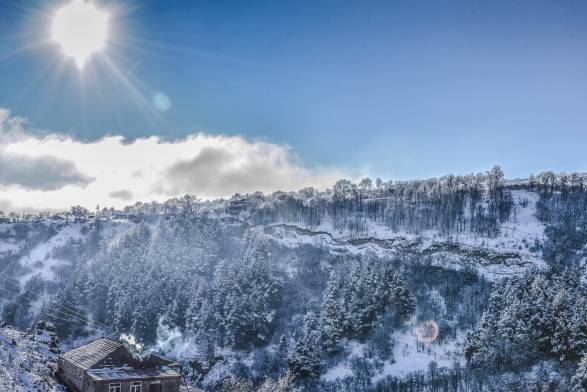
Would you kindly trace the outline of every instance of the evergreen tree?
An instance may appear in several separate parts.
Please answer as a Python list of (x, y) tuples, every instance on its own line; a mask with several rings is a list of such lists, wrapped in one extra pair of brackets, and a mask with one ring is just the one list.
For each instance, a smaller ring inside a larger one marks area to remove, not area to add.
[(574, 310), (571, 329), (572, 329), (572, 344), (571, 351), (575, 357), (580, 355), (578, 354), (587, 352), (587, 300), (581, 296), (574, 306)]
[(300, 337), (296, 342), (294, 347), (288, 359), (288, 363), (294, 374), (306, 377), (315, 377), (319, 376), (321, 366), (320, 351), (319, 329), (318, 318), (314, 312), (308, 312), (304, 317), (304, 325), (302, 333)]
[(344, 336), (345, 332), (348, 328), (346, 317), (346, 311), (340, 292), (339, 283), (334, 273), (331, 273), (327, 286), (321, 309), (320, 317), (321, 321), (321, 331), (322, 343), (327, 352), (332, 353), (338, 351), (339, 340)]
[(572, 355), (572, 311), (570, 307), (570, 300), (567, 291), (563, 288), (557, 292), (554, 298), (552, 309), (552, 315), (555, 320), (554, 329), (552, 333), (551, 344), (553, 353), (558, 355), (559, 359), (563, 361), (570, 358)]
[(86, 313), (83, 306), (83, 295), (82, 290), (77, 281), (74, 280), (67, 283), (60, 291), (55, 298), (51, 305), (55, 310), (46, 312), (42, 317), (52, 316), (52, 321), (55, 326), (58, 333), (61, 338), (65, 338), (82, 336), (86, 334), (86, 329), (88, 326)]
[(572, 390), (574, 392), (583, 392), (587, 391), (587, 355), (584, 355), (580, 362), (575, 374), (572, 378), (571, 382)]

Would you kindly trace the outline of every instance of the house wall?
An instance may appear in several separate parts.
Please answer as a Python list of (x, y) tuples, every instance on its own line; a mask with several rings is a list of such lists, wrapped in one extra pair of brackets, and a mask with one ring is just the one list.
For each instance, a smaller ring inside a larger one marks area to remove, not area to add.
[(85, 377), (85, 372), (81, 369), (60, 357), (58, 359), (58, 374), (61, 380), (71, 389), (76, 392), (85, 392), (85, 390), (83, 389)]
[[(180, 384), (180, 379), (176, 380), (162, 380), (160, 392), (179, 392)], [(109, 382), (103, 381), (96, 385), (96, 390), (91, 392), (109, 392)], [(121, 382), (121, 392), (130, 392), (130, 385), (132, 380)], [(142, 384), (141, 392), (152, 392), (150, 387), (151, 381), (143, 381)]]
[(85, 376), (84, 383), (84, 388), (82, 392), (96, 392), (96, 385), (94, 381), (86, 374)]
[(180, 386), (180, 380), (165, 380), (167, 381), (162, 381), (162, 392), (179, 392)]

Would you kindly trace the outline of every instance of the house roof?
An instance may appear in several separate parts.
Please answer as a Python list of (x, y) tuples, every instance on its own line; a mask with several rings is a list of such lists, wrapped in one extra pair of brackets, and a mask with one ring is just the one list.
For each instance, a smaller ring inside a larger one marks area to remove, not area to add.
[(195, 387), (189, 386), (180, 385), (180, 392), (204, 392), (203, 390)]
[(96, 369), (90, 369), (86, 372), (94, 381), (108, 381), (132, 379), (152, 379), (150, 378), (162, 379), (169, 378), (174, 379), (178, 379), (182, 376), (179, 373), (168, 367), (150, 368), (139, 369), (127, 366), (123, 366), (119, 367), (113, 367), (111, 368), (107, 367)]
[(61, 354), (60, 357), (85, 370), (90, 368), (98, 363), (109, 355), (113, 353), (122, 346), (122, 343), (106, 338), (102, 338), (88, 344)]

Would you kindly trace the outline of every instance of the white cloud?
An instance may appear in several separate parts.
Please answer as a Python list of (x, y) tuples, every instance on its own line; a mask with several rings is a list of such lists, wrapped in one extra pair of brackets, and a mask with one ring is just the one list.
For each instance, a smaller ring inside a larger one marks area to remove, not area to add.
[[(129, 142), (121, 136), (108, 136), (96, 141), (87, 142), (59, 134), (41, 134), (26, 130), (26, 122), (9, 116), (7, 111), (0, 109), (0, 152), (6, 156), (19, 157), (27, 162), (52, 162), (51, 171), (53, 177), (46, 175), (43, 181), (33, 176), (27, 185), (14, 180), (0, 188), (0, 200), (6, 200), (14, 210), (27, 207), (48, 209), (65, 208), (77, 204), (93, 209), (96, 205), (121, 207), (139, 201), (164, 200), (170, 197), (192, 192), (202, 198), (227, 197), (237, 192), (244, 193), (257, 191), (294, 190), (307, 186), (312, 186), (323, 189), (330, 186), (345, 174), (336, 168), (306, 167), (288, 146), (247, 139), (239, 136), (214, 135), (199, 133), (177, 140), (165, 140), (157, 136), (142, 138)], [(0, 183), (4, 174), (0, 173)]]

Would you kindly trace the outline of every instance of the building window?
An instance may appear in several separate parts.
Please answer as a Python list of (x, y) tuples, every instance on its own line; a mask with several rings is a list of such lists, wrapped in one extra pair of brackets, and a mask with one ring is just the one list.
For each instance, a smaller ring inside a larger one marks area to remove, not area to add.
[(108, 392), (121, 392), (121, 384), (120, 382), (118, 383), (111, 383), (109, 384), (109, 388)]
[(142, 383), (139, 381), (134, 381), (136, 382), (131, 382), (130, 388), (130, 392), (141, 392), (141, 387)]

